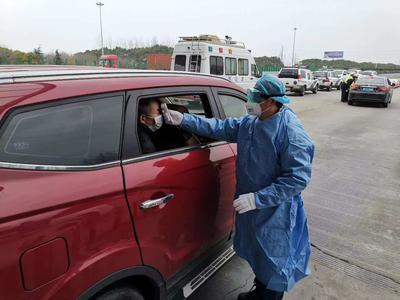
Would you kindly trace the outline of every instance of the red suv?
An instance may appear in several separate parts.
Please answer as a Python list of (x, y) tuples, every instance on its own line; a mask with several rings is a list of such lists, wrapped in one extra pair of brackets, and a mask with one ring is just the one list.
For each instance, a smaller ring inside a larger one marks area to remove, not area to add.
[(188, 296), (220, 266), (232, 256), (231, 240), (234, 218), (232, 203), (235, 186), (235, 167), (236, 145), (210, 140), (196, 135), (194, 144), (170, 144), (167, 148), (144, 154), (138, 134), (138, 108), (141, 101), (153, 99), (189, 113), (220, 118), (245, 115), (245, 95), (240, 87), (224, 79), (205, 75), (174, 72), (155, 72), (72, 67), (3, 67), (0, 73), (0, 299), (119, 299), (118, 294), (130, 299), (168, 299)]

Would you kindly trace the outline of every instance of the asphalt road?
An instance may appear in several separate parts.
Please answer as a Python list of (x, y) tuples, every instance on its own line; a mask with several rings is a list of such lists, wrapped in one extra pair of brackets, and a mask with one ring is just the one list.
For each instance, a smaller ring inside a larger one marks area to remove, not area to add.
[[(284, 299), (289, 300), (311, 299), (315, 300), (356, 299), (400, 299), (400, 89), (395, 91), (392, 102), (388, 108), (371, 105), (350, 106), (339, 101), (340, 95), (338, 91), (326, 92), (320, 91), (317, 95), (307, 94), (303, 97), (291, 95), (292, 107), (315, 142), (316, 148), (312, 182), (303, 194), (305, 205), (309, 220), (312, 249), (311, 276), (301, 282), (289, 293), (285, 294)], [(252, 287), (253, 276), (246, 262), (235, 256), (211, 278), (190, 296), (189, 300), (227, 300), (236, 299), (238, 294)]]

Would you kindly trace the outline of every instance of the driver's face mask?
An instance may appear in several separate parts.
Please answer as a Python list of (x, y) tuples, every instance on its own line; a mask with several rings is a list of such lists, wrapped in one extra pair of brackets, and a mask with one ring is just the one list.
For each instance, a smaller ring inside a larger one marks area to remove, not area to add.
[(153, 119), (155, 123), (147, 126), (152, 132), (154, 132), (158, 130), (162, 127), (163, 123), (163, 117), (164, 116), (160, 115), (155, 117), (148, 116), (146, 117)]

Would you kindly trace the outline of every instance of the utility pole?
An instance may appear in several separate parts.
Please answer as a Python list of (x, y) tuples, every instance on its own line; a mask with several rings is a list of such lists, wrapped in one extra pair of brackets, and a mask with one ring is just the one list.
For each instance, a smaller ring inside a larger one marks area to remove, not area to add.
[(297, 27), (294, 27), (294, 32), (293, 45), (292, 60), (292, 66), (294, 66), (295, 60), (295, 51), (296, 35)]
[(284, 47), (282, 44), (281, 48), (280, 57), (281, 62), (283, 63), (284, 59)]
[(103, 40), (102, 23), (101, 7), (104, 6), (104, 3), (103, 3), (99, 1), (99, 2), (96, 3), (97, 6), (99, 6), (100, 18), (100, 24), (101, 40), (101, 47), (102, 55), (104, 55)]

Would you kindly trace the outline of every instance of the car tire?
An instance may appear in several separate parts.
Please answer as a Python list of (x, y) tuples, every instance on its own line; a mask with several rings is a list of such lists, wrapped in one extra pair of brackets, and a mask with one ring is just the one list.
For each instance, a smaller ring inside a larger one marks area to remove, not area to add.
[(347, 101), (348, 105), (353, 105), (353, 101), (349, 100), (348, 99), (348, 103)]
[(121, 286), (123, 287), (117, 287), (106, 292), (102, 294), (97, 297), (95, 297), (95, 300), (145, 300), (145, 299), (141, 293), (137, 290), (133, 288), (127, 287)]
[(341, 89), (340, 84), (338, 87), (337, 85), (337, 90), (340, 90)]
[(385, 108), (389, 107), (388, 106), (388, 104), (389, 103), (386, 102), (382, 103), (382, 107)]
[(330, 87), (327, 87), (327, 91), (330, 92), (332, 88), (332, 86), (328, 86)]
[(300, 96), (304, 96), (305, 92), (304, 86), (300, 91), (299, 89), (298, 95)]
[(311, 90), (313, 94), (317, 94), (318, 88), (318, 86), (315, 87), (315, 88)]

